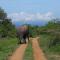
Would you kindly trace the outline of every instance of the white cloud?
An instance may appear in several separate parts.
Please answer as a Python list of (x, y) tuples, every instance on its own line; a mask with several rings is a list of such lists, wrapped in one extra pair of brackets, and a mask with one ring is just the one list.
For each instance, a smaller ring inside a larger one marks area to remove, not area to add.
[(22, 12), (18, 13), (13, 13), (8, 15), (8, 18), (9, 16), (12, 20), (12, 22), (23, 21), (30, 21), (28, 20), (34, 21), (39, 20), (48, 21), (52, 19), (53, 17), (54, 19), (53, 13), (52, 12), (48, 12), (43, 14), (39, 13), (33, 13), (35, 14), (29, 13)]
[(37, 13), (37, 15), (36, 13), (37, 19), (42, 20), (46, 20), (46, 21), (50, 20), (54, 17), (52, 12), (48, 12), (44, 14)]

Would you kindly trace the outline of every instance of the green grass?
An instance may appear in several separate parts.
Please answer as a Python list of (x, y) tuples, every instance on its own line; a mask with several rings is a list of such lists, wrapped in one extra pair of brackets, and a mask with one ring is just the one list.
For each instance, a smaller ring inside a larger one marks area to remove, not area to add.
[[(40, 39), (39, 42), (40, 46), (43, 50), (43, 51), (45, 54), (48, 60), (60, 60), (60, 45), (52, 46), (49, 48), (49, 42), (51, 38), (51, 36), (49, 35), (40, 35)], [(53, 36), (52, 35), (52, 37), (53, 37)]]
[(17, 38), (3, 38), (5, 39), (0, 39), (0, 60), (7, 60), (7, 57), (12, 54), (12, 53), (18, 45), (17, 44)]
[(24, 59), (22, 60), (34, 60), (33, 57), (32, 45), (33, 44), (29, 43), (26, 50), (24, 55)]

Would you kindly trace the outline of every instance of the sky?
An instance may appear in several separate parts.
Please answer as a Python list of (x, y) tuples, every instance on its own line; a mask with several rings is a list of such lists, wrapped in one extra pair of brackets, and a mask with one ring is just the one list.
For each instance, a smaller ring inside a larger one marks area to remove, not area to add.
[[(54, 18), (60, 18), (60, 0), (0, 0), (0, 7), (1, 7), (7, 12), (8, 16), (8, 17), (12, 19), (12, 23), (14, 23), (16, 25), (27, 23), (34, 24), (40, 25), (38, 24), (42, 25), (40, 24), (46, 24), (43, 22), (47, 22)], [(40, 22), (40, 23), (39, 24), (39, 22)]]

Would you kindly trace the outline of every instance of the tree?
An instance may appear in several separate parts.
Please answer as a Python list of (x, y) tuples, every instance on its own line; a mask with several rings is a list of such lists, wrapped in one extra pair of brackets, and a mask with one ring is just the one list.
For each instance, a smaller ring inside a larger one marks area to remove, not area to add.
[(11, 19), (10, 20), (7, 16), (7, 12), (6, 14), (5, 12), (1, 7), (0, 9), (0, 37), (3, 37), (12, 36), (12, 32), (14, 32), (15, 34), (14, 28), (15, 30), (15, 26), (12, 24)]
[(6, 17), (7, 19), (7, 15), (4, 10), (0, 7), (0, 18), (1, 20), (5, 20)]

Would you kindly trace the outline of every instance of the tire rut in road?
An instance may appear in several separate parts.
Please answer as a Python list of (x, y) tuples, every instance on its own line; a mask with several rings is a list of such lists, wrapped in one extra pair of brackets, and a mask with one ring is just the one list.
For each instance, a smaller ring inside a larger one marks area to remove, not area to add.
[(33, 38), (32, 41), (32, 46), (33, 50), (34, 60), (47, 60), (44, 55), (44, 53), (43, 53), (41, 48), (39, 46), (38, 42), (38, 38)]
[(27, 46), (27, 44), (23, 44), (21, 45), (20, 46), (20, 47), (16, 49), (16, 50), (10, 58), (9, 60), (23, 60), (25, 50)]

